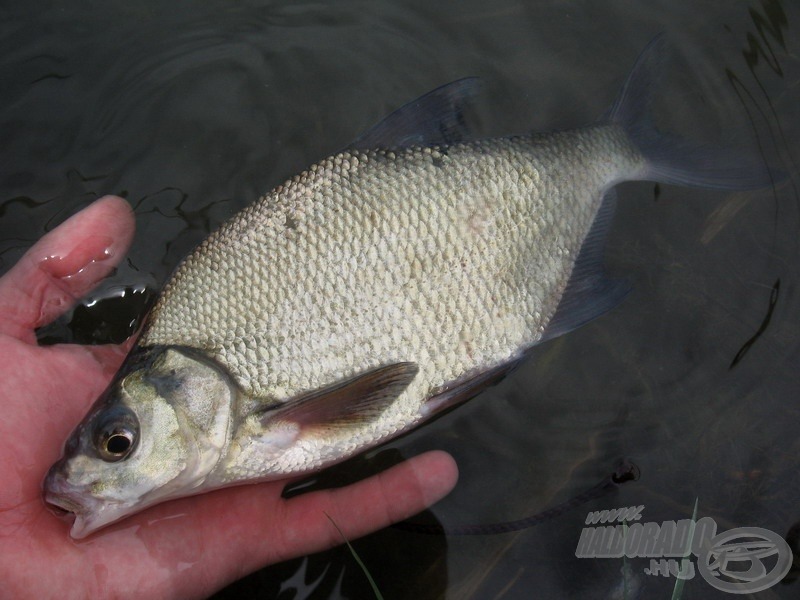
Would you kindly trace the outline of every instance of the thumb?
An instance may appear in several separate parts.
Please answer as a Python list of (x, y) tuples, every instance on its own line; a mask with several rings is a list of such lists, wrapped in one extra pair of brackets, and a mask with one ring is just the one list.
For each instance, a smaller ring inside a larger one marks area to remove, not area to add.
[(131, 242), (135, 226), (132, 210), (126, 202), (117, 196), (107, 196), (98, 200), (57, 227), (38, 241), (0, 281), (0, 332), (30, 343), (35, 343), (35, 329), (52, 321), (72, 306), (76, 300), (86, 294), (121, 261)]

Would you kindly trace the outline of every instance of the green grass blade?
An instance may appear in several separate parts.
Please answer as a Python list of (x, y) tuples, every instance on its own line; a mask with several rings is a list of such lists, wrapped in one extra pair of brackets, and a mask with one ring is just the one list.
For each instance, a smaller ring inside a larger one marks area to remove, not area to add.
[[(696, 496), (692, 517), (692, 522), (687, 539), (687, 543), (681, 563), (683, 566), (683, 561), (688, 561), (688, 558), (691, 554), (691, 548), (695, 527), (698, 504), (698, 499)], [(676, 578), (671, 600), (679, 600), (682, 596), (685, 580), (681, 578)]]
[(335, 528), (342, 538), (342, 539), (347, 546), (354, 559), (361, 569), (366, 577), (374, 593), (377, 600), (384, 600), (382, 595), (374, 580), (369, 572), (367, 568), (341, 530), (329, 514), (325, 513), (325, 515)]

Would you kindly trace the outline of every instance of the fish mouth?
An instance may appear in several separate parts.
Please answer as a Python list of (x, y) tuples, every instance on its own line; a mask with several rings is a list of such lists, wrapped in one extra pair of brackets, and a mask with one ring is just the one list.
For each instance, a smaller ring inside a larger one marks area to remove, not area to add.
[(84, 513), (87, 509), (74, 495), (74, 491), (71, 486), (67, 483), (61, 473), (54, 469), (51, 469), (44, 481), (43, 487), (45, 504), (58, 516), (63, 516), (69, 513), (76, 515)]
[(49, 510), (57, 517), (71, 524), (70, 535), (73, 539), (80, 539), (89, 535), (107, 523), (108, 519), (103, 518), (103, 510), (91, 504), (87, 505), (72, 497), (67, 493), (60, 493), (48, 491), (44, 496), (45, 503)]
[(94, 520), (94, 514), (97, 508), (92, 498), (88, 497), (79, 490), (70, 485), (59, 471), (55, 469), (51, 469), (44, 481), (43, 498), (46, 508), (57, 517), (71, 524), (70, 535), (74, 538), (87, 536), (88, 524)]
[(47, 491), (44, 495), (44, 502), (46, 507), (54, 516), (67, 524), (70, 529), (70, 534), (73, 539), (77, 539), (86, 535), (87, 523), (91, 518), (85, 505), (66, 494)]
[(46, 479), (43, 499), (48, 509), (56, 516), (71, 524), (70, 535), (73, 539), (81, 539), (86, 537), (103, 527), (125, 517), (131, 513), (130, 506), (126, 503), (104, 500), (93, 497), (80, 489), (73, 488), (59, 474), (54, 474)]
[(44, 497), (45, 502), (52, 511), (59, 516), (64, 516), (68, 514), (77, 514), (82, 512), (82, 506), (78, 503), (65, 496), (51, 493), (48, 492)]

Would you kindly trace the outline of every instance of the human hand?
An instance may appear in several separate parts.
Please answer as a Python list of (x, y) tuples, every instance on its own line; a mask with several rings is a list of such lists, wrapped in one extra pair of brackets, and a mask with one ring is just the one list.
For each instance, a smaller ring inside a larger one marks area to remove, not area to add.
[(47, 509), (42, 499), (41, 483), (50, 465), (58, 459), (65, 439), (107, 385), (133, 342), (116, 347), (64, 345), (38, 347), (34, 330), (56, 318), (102, 279), (123, 257), (133, 236), (134, 220), (128, 204), (119, 198), (106, 196), (44, 236), (0, 281), (0, 397), (4, 405), (0, 426), (0, 580), (9, 597), (108, 597), (113, 596), (176, 597), (204, 596), (265, 565), (325, 549), (341, 543), (341, 537), (325, 514), (330, 515), (347, 539), (354, 539), (417, 513), (447, 494), (455, 484), (458, 471), (451, 457), (442, 451), (423, 454), (371, 478), (343, 488), (313, 492), (285, 500), (281, 496), (285, 481), (235, 487), (161, 504), (131, 517), (78, 543), (69, 538), (68, 526)]

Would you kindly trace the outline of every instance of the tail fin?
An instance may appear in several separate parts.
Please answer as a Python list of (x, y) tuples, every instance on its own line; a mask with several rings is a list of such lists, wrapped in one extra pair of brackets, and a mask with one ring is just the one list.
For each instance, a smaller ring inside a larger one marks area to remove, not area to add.
[(641, 179), (681, 185), (733, 190), (758, 189), (773, 184), (773, 178), (763, 160), (758, 160), (751, 152), (737, 148), (716, 148), (699, 145), (673, 135), (660, 133), (653, 125), (650, 110), (656, 85), (668, 56), (666, 36), (662, 33), (652, 40), (638, 58), (608, 116), (610, 121), (619, 125), (646, 159), (647, 166), (641, 175)]

